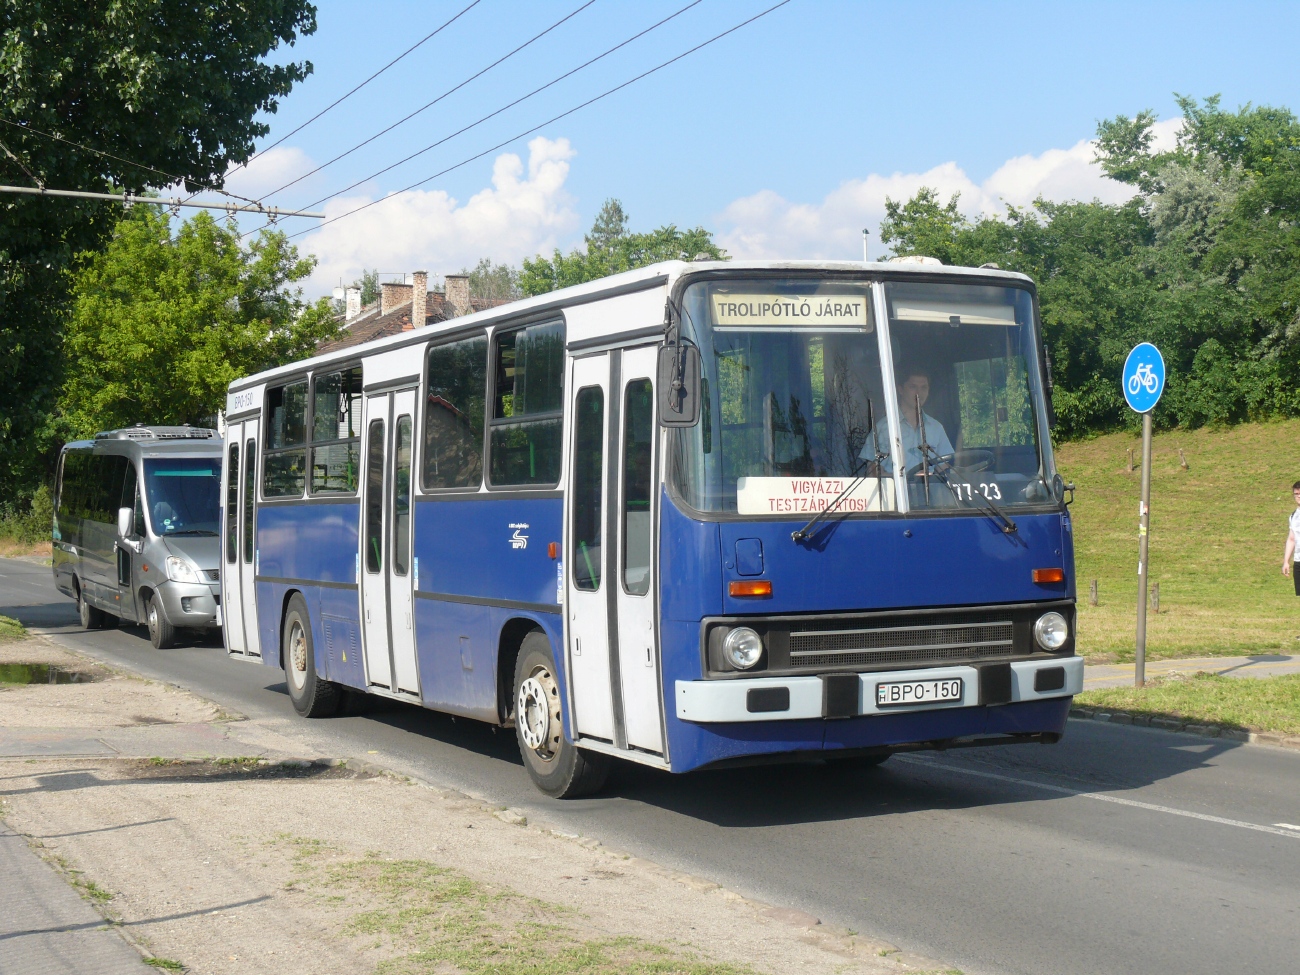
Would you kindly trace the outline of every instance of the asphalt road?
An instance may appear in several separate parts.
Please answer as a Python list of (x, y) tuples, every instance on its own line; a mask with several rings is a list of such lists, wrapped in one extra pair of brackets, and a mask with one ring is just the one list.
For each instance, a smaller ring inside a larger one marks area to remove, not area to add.
[(1274, 824), (1300, 824), (1300, 753), (1093, 722), (1072, 722), (1063, 743), (895, 757), (877, 770), (849, 772), (825, 766), (771, 767), (671, 776), (630, 765), (618, 771), (601, 797), (557, 803), (535, 792), (522, 767), (511, 734), (388, 701), (365, 702), (349, 716), (315, 722), (297, 720), (275, 670), (230, 659), (212, 642), (165, 652), (154, 651), (141, 628), (82, 633), (70, 600), (56, 593), (47, 567), (0, 558), (0, 614), (53, 630), (57, 641), (150, 676), (174, 682), (249, 716), (281, 724), (329, 755), (366, 756), (402, 771), (526, 812), (532, 818), (713, 880), (752, 897), (791, 907), (959, 966), (966, 973), (1190, 975), (1293, 973), (1300, 969), (1300, 830)]

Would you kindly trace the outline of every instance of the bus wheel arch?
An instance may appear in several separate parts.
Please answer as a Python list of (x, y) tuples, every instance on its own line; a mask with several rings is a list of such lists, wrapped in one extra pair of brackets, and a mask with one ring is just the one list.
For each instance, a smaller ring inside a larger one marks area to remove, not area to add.
[(515, 706), (514, 693), (515, 687), (514, 680), (516, 666), (521, 647), (530, 633), (537, 632), (546, 635), (537, 620), (526, 617), (515, 617), (506, 622), (499, 634), (496, 673), (498, 722), (503, 727), (513, 727)]

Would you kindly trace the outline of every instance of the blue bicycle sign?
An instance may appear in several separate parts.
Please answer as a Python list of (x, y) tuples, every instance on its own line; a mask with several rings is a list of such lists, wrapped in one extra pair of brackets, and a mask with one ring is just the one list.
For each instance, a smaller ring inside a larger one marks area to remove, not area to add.
[(1160, 352), (1154, 345), (1144, 342), (1137, 345), (1128, 355), (1123, 370), (1122, 387), (1125, 398), (1131, 409), (1140, 414), (1148, 413), (1155, 407), (1163, 391), (1165, 383), (1165, 365)]

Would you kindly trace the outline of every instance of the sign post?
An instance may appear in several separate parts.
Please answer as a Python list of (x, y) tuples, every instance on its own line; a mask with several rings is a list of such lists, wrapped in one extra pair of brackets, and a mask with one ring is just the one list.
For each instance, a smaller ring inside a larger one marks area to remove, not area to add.
[(1134, 347), (1127, 357), (1122, 374), (1122, 388), (1128, 406), (1143, 417), (1143, 432), (1139, 529), (1138, 592), (1135, 667), (1135, 687), (1142, 687), (1145, 682), (1145, 664), (1148, 585), (1148, 554), (1152, 437), (1152, 411), (1163, 393), (1166, 373), (1162, 356), (1154, 345), (1144, 342)]

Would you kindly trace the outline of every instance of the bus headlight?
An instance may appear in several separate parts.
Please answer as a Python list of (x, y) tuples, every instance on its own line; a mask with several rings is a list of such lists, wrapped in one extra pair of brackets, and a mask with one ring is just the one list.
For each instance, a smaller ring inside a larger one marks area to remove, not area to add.
[(1034, 636), (1036, 641), (1040, 646), (1049, 651), (1059, 650), (1065, 643), (1068, 636), (1068, 623), (1061, 614), (1054, 612), (1049, 612), (1040, 617), (1034, 625)]
[(167, 577), (172, 581), (188, 583), (197, 583), (201, 581), (196, 571), (190, 563), (184, 559), (174, 556), (168, 556), (165, 565)]
[(724, 639), (722, 648), (726, 661), (739, 670), (747, 670), (755, 666), (762, 656), (763, 646), (761, 638), (757, 632), (747, 627), (738, 627), (730, 631)]

